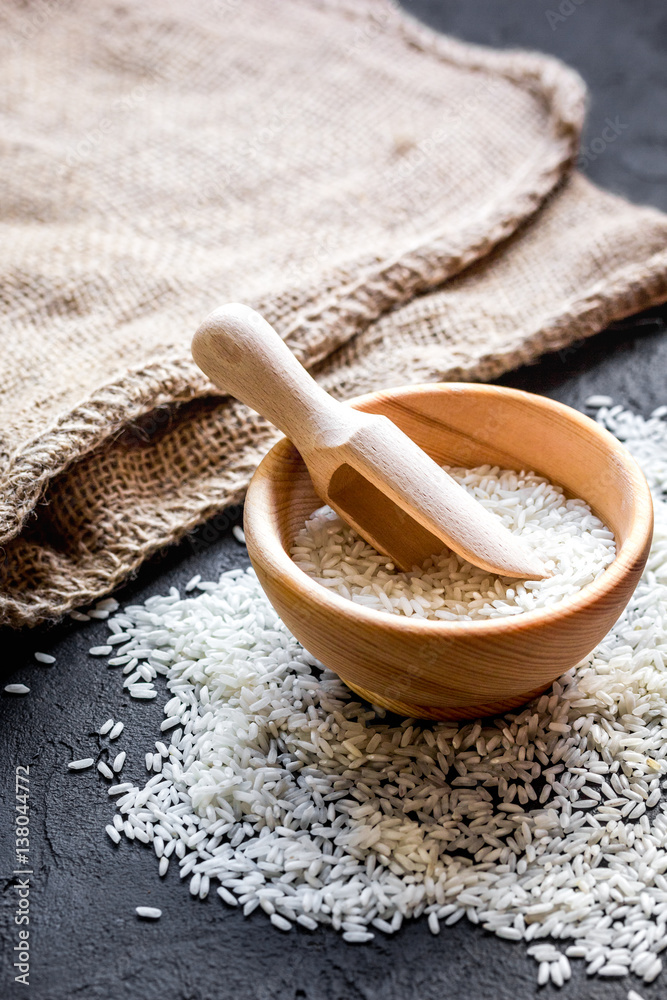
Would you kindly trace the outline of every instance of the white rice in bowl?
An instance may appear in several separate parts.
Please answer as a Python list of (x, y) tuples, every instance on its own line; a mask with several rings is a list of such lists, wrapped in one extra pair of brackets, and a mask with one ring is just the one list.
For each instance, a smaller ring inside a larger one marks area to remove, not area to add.
[(320, 584), (350, 600), (383, 613), (453, 621), (487, 619), (555, 606), (598, 578), (616, 557), (614, 533), (596, 516), (584, 500), (567, 497), (562, 488), (531, 472), (519, 472), (486, 465), (471, 469), (445, 467), (446, 471), (509, 529), (539, 554), (551, 575), (542, 581), (520, 580), (496, 576), (474, 566), (447, 548), (410, 572), (400, 572), (326, 505), (315, 511), (300, 530), (290, 551), (295, 564)]

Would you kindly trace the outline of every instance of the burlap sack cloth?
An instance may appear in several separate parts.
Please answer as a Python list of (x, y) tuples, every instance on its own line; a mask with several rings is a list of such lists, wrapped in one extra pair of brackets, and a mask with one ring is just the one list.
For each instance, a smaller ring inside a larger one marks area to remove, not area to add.
[(146, 0), (132, 4), (79, 0), (52, 4), (15, 1), (2, 6), (2, 123), (0, 275), (3, 355), (0, 385), (0, 543), (4, 548), (0, 621), (17, 626), (51, 619), (112, 589), (151, 553), (241, 497), (259, 458), (277, 436), (273, 428), (232, 400), (221, 398), (189, 359), (189, 338), (207, 312), (225, 300), (241, 300), (259, 307), (326, 387), (342, 397), (388, 385), (435, 379), (485, 379), (604, 328), (606, 323), (667, 298), (666, 218), (601, 192), (572, 172), (585, 97), (579, 77), (553, 59), (519, 52), (493, 52), (434, 35), (383, 0), (202, 0), (195, 4)]

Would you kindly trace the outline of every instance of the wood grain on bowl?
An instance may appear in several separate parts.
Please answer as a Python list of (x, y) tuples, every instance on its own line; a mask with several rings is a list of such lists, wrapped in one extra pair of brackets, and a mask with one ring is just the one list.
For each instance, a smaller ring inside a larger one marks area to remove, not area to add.
[(286, 438), (277, 443), (261, 463), (249, 488), (245, 511), (245, 530), (250, 558), (268, 597), (290, 629), (303, 645), (368, 700), (404, 714), (430, 718), (462, 718), (499, 712), (523, 703), (590, 652), (622, 613), (640, 577), (648, 555), (653, 523), (651, 496), (644, 477), (630, 454), (614, 437), (579, 412), (548, 399), (515, 390), (485, 385), (446, 383), (393, 389), (359, 398), (350, 404), (365, 412), (386, 414), (436, 461), (457, 466), (474, 466), (486, 463), (538, 472), (587, 502), (616, 535), (617, 556), (600, 578), (552, 609), (481, 622), (432, 621), (382, 614), (327, 591), (295, 566), (288, 552), (305, 519), (320, 503), (298, 452)]

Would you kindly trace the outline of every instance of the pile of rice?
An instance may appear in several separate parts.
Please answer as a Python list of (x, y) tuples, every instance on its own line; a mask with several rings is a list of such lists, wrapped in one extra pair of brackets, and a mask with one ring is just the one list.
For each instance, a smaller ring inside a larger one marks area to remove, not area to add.
[(323, 668), (294, 639), (267, 602), (252, 571), (234, 570), (211, 584), (192, 580), (190, 593), (153, 597), (143, 606), (125, 608), (109, 620), (114, 665), (122, 666), (146, 694), (162, 673), (169, 693), (161, 735), (145, 757), (152, 774), (143, 788), (127, 783), (109, 787), (119, 809), (112, 829), (151, 846), (162, 874), (175, 864), (195, 895), (203, 898), (214, 888), (224, 903), (249, 913), (260, 907), (281, 932), (330, 924), (352, 944), (395, 933), (406, 918), (423, 916), (434, 935), (463, 917), (510, 941), (526, 941), (537, 964), (538, 982), (560, 985), (570, 976), (570, 958), (584, 959), (588, 973), (611, 977), (633, 975), (651, 983), (662, 969), (659, 954), (667, 945), (667, 806), (660, 795), (667, 748), (667, 428), (658, 415), (647, 421), (613, 407), (598, 415), (637, 455), (654, 493), (656, 510), (655, 538), (646, 572), (624, 616), (591, 656), (526, 707), (485, 722), (427, 723), (393, 717), (355, 698), (340, 680)]
[(519, 580), (495, 576), (470, 564), (448, 549), (407, 573), (400, 573), (326, 505), (313, 513), (295, 539), (291, 554), (297, 566), (322, 585), (351, 600), (383, 613), (455, 621), (481, 619), (519, 614), (526, 611), (553, 606), (595, 580), (615, 558), (616, 550), (613, 534), (593, 513), (582, 499), (567, 499), (560, 487), (529, 471), (519, 473), (486, 465), (472, 470), (444, 467), (449, 474), (509, 529), (540, 555), (550, 576), (541, 581)]

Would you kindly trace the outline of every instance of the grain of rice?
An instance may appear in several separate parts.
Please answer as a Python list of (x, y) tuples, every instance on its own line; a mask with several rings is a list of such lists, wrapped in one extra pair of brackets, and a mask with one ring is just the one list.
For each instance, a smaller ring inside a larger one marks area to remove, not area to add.
[(96, 656), (107, 656), (111, 653), (112, 649), (112, 645), (106, 644), (108, 645), (102, 645), (91, 647), (89, 650), (89, 655)]
[(114, 774), (112, 770), (108, 766), (105, 762), (99, 761), (97, 765), (97, 769), (103, 776), (109, 780), (113, 780)]
[(113, 726), (109, 734), (109, 739), (114, 740), (118, 738), (122, 732), (124, 728), (124, 723), (118, 720)]
[(180, 722), (180, 716), (171, 716), (164, 720), (161, 724), (161, 730), (164, 731), (176, 725)]
[(118, 610), (119, 606), (119, 602), (114, 598), (111, 597), (100, 600), (95, 606), (95, 610), (111, 612)]
[(95, 763), (93, 758), (89, 757), (76, 760), (68, 763), (68, 769), (75, 771), (83, 770), (92, 767)]
[(4, 686), (4, 692), (8, 694), (15, 695), (25, 695), (30, 692), (30, 688), (24, 684), (20, 683), (14, 683)]
[(112, 786), (108, 790), (108, 796), (116, 796), (121, 795), (129, 791), (133, 788), (131, 782), (125, 782)]
[(131, 697), (138, 700), (151, 700), (157, 697), (157, 691), (154, 689), (148, 689), (144, 686), (140, 685), (131, 685), (128, 690)]
[(613, 405), (613, 399), (606, 395), (592, 395), (587, 398), (584, 405), (589, 408), (596, 409), (603, 407), (609, 407)]
[(617, 963), (607, 963), (597, 970), (597, 975), (608, 977), (622, 977), (627, 975), (629, 971), (627, 966)]
[(115, 774), (120, 772), (124, 764), (126, 757), (126, 751), (122, 751), (117, 754), (112, 763), (112, 769)]
[(134, 910), (139, 918), (151, 920), (158, 920), (162, 915), (161, 909), (155, 907), (139, 906)]
[(549, 974), (552, 982), (555, 986), (561, 988), (564, 984), (563, 972), (559, 962), (553, 962), (548, 966), (549, 970)]
[(91, 620), (90, 619), (89, 615), (75, 610), (70, 612), (70, 616), (73, 620), (81, 622), (87, 621)]
[(128, 640), (127, 634), (122, 631), (121, 628), (114, 619), (110, 619), (108, 624), (110, 628), (115, 628), (118, 630), (110, 636), (107, 641), (107, 644), (112, 646), (125, 644)]
[(99, 731), (99, 735), (103, 736), (110, 732), (110, 731), (114, 725), (114, 721), (113, 718), (110, 718), (100, 727)]
[(111, 840), (116, 844), (120, 844), (121, 837), (119, 832), (114, 825), (107, 825), (105, 828), (106, 831)]
[(246, 543), (245, 535), (243, 529), (239, 525), (235, 525), (232, 529), (232, 533), (235, 539), (240, 543), (245, 545)]
[(34, 657), (36, 661), (43, 664), (48, 665), (54, 664), (56, 661), (56, 657), (50, 654), (42, 652), (35, 652)]
[(216, 891), (220, 898), (227, 904), (233, 906), (238, 906), (238, 899), (227, 889), (223, 886), (219, 886)]
[(567, 956), (561, 953), (558, 960), (564, 981), (568, 981), (571, 977), (571, 966), (569, 960)]
[(655, 958), (644, 970), (642, 973), (642, 977), (645, 983), (649, 984), (655, 980), (662, 970), (662, 962), (660, 958)]

